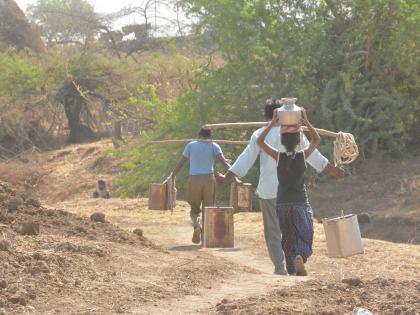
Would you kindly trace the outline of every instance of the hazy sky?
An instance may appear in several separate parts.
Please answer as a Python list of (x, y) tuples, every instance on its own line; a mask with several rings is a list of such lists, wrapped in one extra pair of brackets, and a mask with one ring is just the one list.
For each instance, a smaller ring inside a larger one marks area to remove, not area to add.
[[(99, 13), (112, 13), (118, 11), (124, 7), (130, 6), (141, 6), (146, 0), (117, 0), (119, 1), (111, 0), (88, 0), (93, 6), (95, 11)], [(169, 23), (165, 19), (169, 19), (176, 20), (176, 15), (175, 11), (169, 9), (165, 6), (158, 6), (157, 11), (157, 16), (163, 17), (164, 19), (157, 19), (157, 26), (163, 27)], [(119, 20), (114, 26), (115, 28), (119, 28), (124, 25), (129, 24), (136, 23), (140, 24), (144, 22), (143, 18), (137, 14), (132, 15)], [(23, 11), (25, 11), (28, 5), (36, 2), (36, 0), (15, 0), (16, 2)], [(187, 18), (181, 13), (180, 20), (187, 23)], [(169, 30), (163, 31), (161, 28), (158, 33), (174, 33)], [(151, 20), (152, 26), (155, 21), (153, 17)]]

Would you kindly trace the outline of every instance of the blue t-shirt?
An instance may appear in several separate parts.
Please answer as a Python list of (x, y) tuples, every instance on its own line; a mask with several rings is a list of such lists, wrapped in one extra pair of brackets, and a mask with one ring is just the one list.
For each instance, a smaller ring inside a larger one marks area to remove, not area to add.
[(198, 141), (193, 141), (188, 143), (183, 152), (183, 156), (189, 159), (190, 168), (189, 173), (191, 175), (205, 175), (212, 174), (214, 171), (213, 163), (214, 165), (214, 157), (220, 154), (222, 154), (222, 150), (218, 144), (212, 142)]

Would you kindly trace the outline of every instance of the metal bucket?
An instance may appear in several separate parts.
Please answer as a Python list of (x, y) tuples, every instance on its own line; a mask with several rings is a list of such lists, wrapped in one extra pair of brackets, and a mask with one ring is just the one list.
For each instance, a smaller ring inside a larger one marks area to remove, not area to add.
[(234, 183), (231, 185), (230, 196), (230, 205), (234, 210), (236, 212), (243, 212), (252, 211), (252, 204), (253, 188), (252, 184), (246, 183)]
[(342, 258), (358, 254), (364, 253), (363, 245), (360, 232), (357, 216), (352, 214), (339, 217), (326, 219), (323, 219), (323, 223), (326, 239), (329, 257), (334, 258)]
[(205, 207), (204, 212), (204, 229), (203, 246), (209, 248), (234, 248), (234, 222), (233, 217), (234, 211), (232, 207)]
[(149, 186), (149, 193), (148, 208), (151, 210), (167, 210), (167, 185), (164, 183), (151, 183)]

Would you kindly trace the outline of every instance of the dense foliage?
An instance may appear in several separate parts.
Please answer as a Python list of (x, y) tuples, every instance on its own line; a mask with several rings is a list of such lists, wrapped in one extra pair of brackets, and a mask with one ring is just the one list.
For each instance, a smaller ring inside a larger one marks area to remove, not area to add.
[(265, 96), (298, 96), (300, 104), (308, 108), (311, 115), (316, 117), (317, 125), (328, 129), (349, 131), (355, 133), (365, 153), (375, 152), (378, 146), (383, 149), (400, 150), (408, 140), (413, 138), (414, 134), (409, 132), (412, 125), (410, 114), (418, 111), (420, 90), (418, 80), (420, 55), (419, 50), (420, 5), (418, 1), (380, 0), (362, 1), (263, 1), (259, 0), (229, 1), (213, 1), (193, 0), (188, 2), (191, 10), (200, 16), (202, 27), (208, 29), (229, 63), (206, 80), (208, 87), (215, 84), (217, 88), (201, 90), (200, 97), (210, 103), (222, 104), (227, 108), (232, 107), (250, 113)]
[[(64, 52), (60, 52), (51, 50), (48, 54), (39, 55), (27, 50), (19, 52), (10, 49), (0, 54), (1, 79), (0, 94), (1, 123), (0, 130), (0, 158), (4, 155), (13, 155), (35, 146), (49, 149), (63, 143), (59, 138), (66, 136), (65, 142), (80, 142), (95, 139), (109, 129), (107, 125), (114, 119), (123, 118), (128, 109), (128, 98), (137, 88), (136, 76), (137, 72), (132, 72), (132, 66), (129, 61), (110, 57), (95, 50), (83, 51), (76, 49), (68, 49)], [(126, 119), (131, 122), (135, 119), (139, 119), (140, 114), (135, 117)], [(53, 139), (57, 137), (57, 144)]]
[[(237, 0), (185, 0), (184, 4), (187, 10), (198, 18), (199, 24), (197, 28), (217, 49), (222, 53), (225, 64), (220, 67), (208, 66), (193, 80), (198, 88), (187, 91), (155, 125), (149, 138), (178, 138), (193, 137), (201, 124), (211, 122), (231, 122), (260, 120), (261, 104), (269, 97), (297, 96), (300, 104), (307, 108), (316, 125), (325, 129), (346, 131), (355, 134), (363, 155), (373, 155), (379, 149), (397, 153), (411, 142), (420, 140), (419, 133), (420, 87), (418, 81), (420, 56), (419, 51), (420, 5), (416, 0), (295, 1)], [(180, 145), (176, 147), (151, 147), (139, 148), (130, 152), (139, 159), (137, 163), (130, 161), (130, 174), (137, 174), (136, 185), (131, 191), (147, 191), (147, 181), (141, 179), (142, 170), (150, 180), (163, 180), (173, 166), (182, 149)], [(229, 137), (247, 139), (249, 132), (217, 132), (217, 138)], [(234, 158), (241, 148), (225, 147)], [(330, 143), (324, 152), (331, 152)]]

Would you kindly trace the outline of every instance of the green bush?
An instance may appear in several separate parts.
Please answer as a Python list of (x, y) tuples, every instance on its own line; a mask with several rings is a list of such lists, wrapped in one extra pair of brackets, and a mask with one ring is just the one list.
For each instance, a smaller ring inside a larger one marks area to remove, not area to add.
[(40, 92), (44, 70), (40, 64), (27, 52), (17, 54), (11, 51), (10, 51), (0, 54), (0, 97), (15, 100), (15, 99), (27, 97), (33, 95), (39, 94)]

